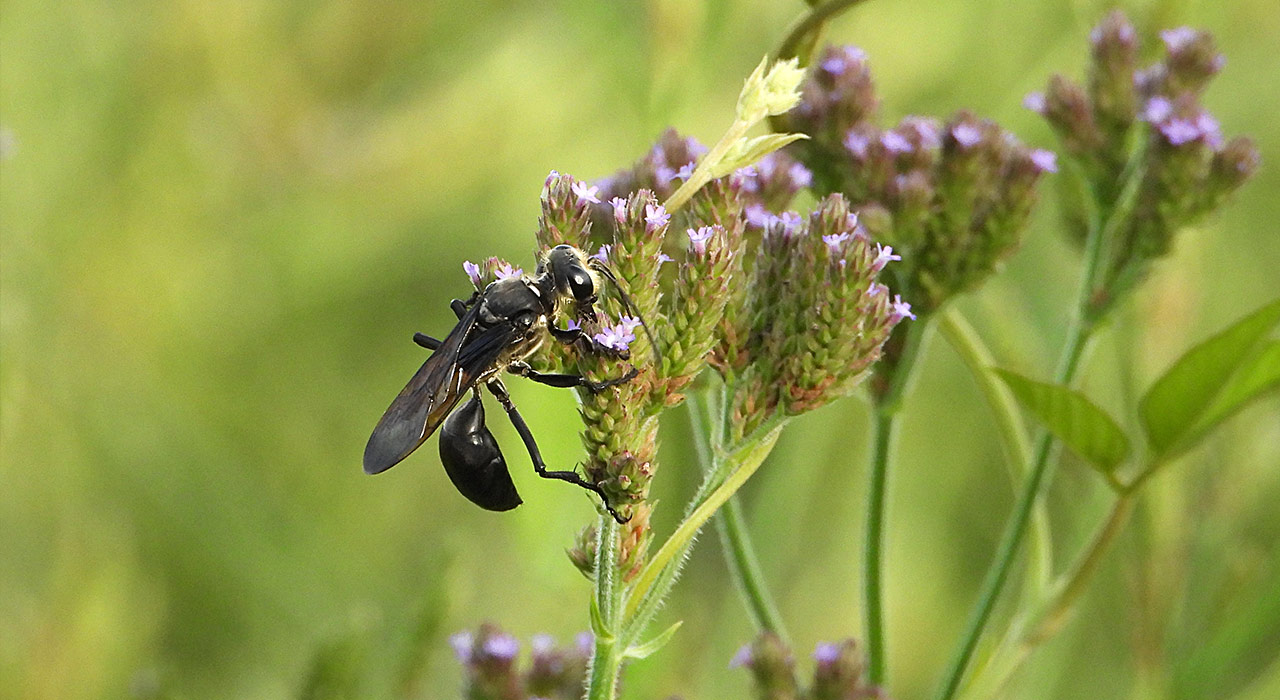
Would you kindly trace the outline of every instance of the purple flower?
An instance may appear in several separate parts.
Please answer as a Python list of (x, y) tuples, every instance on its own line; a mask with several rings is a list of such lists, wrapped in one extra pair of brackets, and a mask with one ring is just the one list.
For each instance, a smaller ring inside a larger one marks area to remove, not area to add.
[(463, 263), (463, 269), (474, 285), (479, 289), (481, 282), (480, 269), (478, 265), (468, 260)]
[(573, 193), (577, 196), (577, 204), (581, 206), (587, 202), (599, 204), (600, 201), (597, 195), (600, 187), (594, 186), (589, 186), (587, 183), (578, 181), (573, 183), (572, 188)]
[(954, 126), (951, 130), (953, 136), (958, 144), (964, 148), (970, 148), (978, 144), (982, 136), (981, 130), (975, 125), (968, 123), (961, 123)]
[(1031, 92), (1024, 97), (1022, 104), (1027, 110), (1042, 114), (1046, 111), (1046, 99), (1043, 92)]
[(905, 137), (895, 131), (888, 131), (883, 134), (880, 140), (883, 147), (890, 153), (897, 154), (910, 153), (914, 148), (910, 141)]
[(590, 653), (594, 644), (594, 637), (592, 633), (588, 631), (584, 631), (575, 636), (575, 645), (579, 652), (585, 655)]
[(1168, 51), (1172, 53), (1184, 49), (1199, 38), (1200, 32), (1190, 27), (1180, 27), (1161, 31), (1160, 36)]
[(894, 254), (892, 246), (883, 246), (877, 242), (876, 247), (877, 256), (872, 264), (873, 271), (878, 272), (884, 268), (890, 261), (901, 261), (901, 256)]
[(738, 668), (748, 666), (753, 662), (752, 648), (750, 644), (746, 644), (739, 649), (732, 658), (729, 663), (729, 668)]
[(797, 213), (793, 211), (787, 211), (775, 218), (782, 225), (782, 232), (785, 237), (789, 237), (795, 234), (800, 227), (804, 222), (803, 218)]
[(874, 297), (887, 291), (887, 287), (884, 285), (876, 282), (872, 282), (866, 291), (867, 297)]
[(620, 225), (626, 224), (627, 206), (627, 201), (621, 197), (614, 197), (609, 201), (613, 208), (613, 214), (616, 222)]
[(891, 305), (892, 306), (891, 313), (892, 321), (896, 323), (904, 318), (909, 318), (916, 321), (916, 315), (912, 313), (910, 304), (902, 299), (900, 295), (895, 295)]
[(628, 349), (631, 342), (635, 340), (634, 334), (626, 329), (626, 327), (621, 325), (607, 327), (593, 336), (593, 340), (599, 345), (618, 351), (623, 351)]
[(513, 267), (510, 263), (504, 262), (494, 270), (495, 277), (499, 280), (504, 280), (510, 278), (523, 276), (523, 269), (517, 267)]
[(1222, 144), (1222, 138), (1219, 123), (1213, 116), (1206, 111), (1201, 111), (1195, 120), (1195, 124), (1204, 140), (1210, 147), (1216, 150), (1220, 148)]
[(754, 167), (748, 166), (735, 171), (731, 176), (730, 182), (744, 192), (756, 192), (759, 188), (759, 184), (757, 180), (757, 172)]
[(683, 180), (688, 180), (692, 175), (696, 165), (692, 162), (688, 162), (676, 172), (674, 177)]
[(859, 132), (851, 129), (845, 136), (843, 140), (843, 144), (846, 149), (856, 157), (860, 159), (866, 158), (868, 151), (869, 141), (867, 137)]
[(1147, 121), (1154, 124), (1162, 122), (1169, 118), (1173, 112), (1173, 106), (1170, 100), (1163, 96), (1158, 95), (1149, 99), (1144, 107), (1142, 116)]
[(589, 257), (599, 260), (601, 262), (608, 262), (608, 258), (612, 248), (612, 245), (604, 244), (606, 245), (601, 245), (597, 252)]
[(651, 233), (667, 225), (670, 219), (670, 215), (661, 204), (647, 204), (645, 208), (645, 212), (646, 232)]
[(748, 225), (754, 228), (763, 228), (771, 222), (775, 217), (769, 212), (760, 203), (753, 203), (746, 207), (744, 212), (746, 221)]
[(840, 646), (833, 643), (819, 643), (816, 647), (813, 653), (813, 658), (818, 664), (827, 665), (835, 663), (840, 658)]
[(497, 634), (485, 640), (481, 648), (485, 654), (491, 657), (504, 660), (514, 659), (519, 650), (519, 642), (512, 636), (505, 634)]
[(1056, 153), (1043, 149), (1034, 149), (1030, 154), (1031, 161), (1040, 172), (1048, 172), (1053, 173), (1057, 172)]
[(577, 319), (570, 319), (566, 326), (566, 330), (572, 331), (577, 330), (581, 330), (581, 326)]
[(666, 165), (659, 165), (654, 169), (655, 178), (658, 184), (665, 185), (671, 182), (676, 176), (676, 171), (672, 168)]
[(833, 76), (838, 76), (844, 73), (850, 66), (865, 61), (866, 53), (858, 47), (850, 46), (843, 46), (832, 56), (824, 60), (820, 64), (821, 69)]
[(544, 187), (550, 187), (553, 182), (561, 176), (556, 170), (551, 170), (548, 175), (544, 183)]
[(698, 256), (702, 256), (706, 254), (707, 242), (712, 236), (714, 232), (714, 228), (704, 226), (695, 230), (691, 228), (687, 230), (688, 235), (690, 239), (692, 249)]
[(916, 133), (923, 148), (932, 149), (940, 147), (941, 141), (938, 124), (934, 120), (917, 116), (910, 116), (903, 119), (902, 126), (911, 130)]
[(536, 634), (532, 636), (530, 643), (531, 649), (534, 654), (547, 654), (554, 650), (554, 640), (549, 634)]
[(836, 234), (828, 234), (822, 236), (822, 240), (828, 247), (832, 254), (836, 254), (840, 252), (845, 241), (852, 237), (852, 234), (848, 232), (843, 232)]
[(628, 334), (634, 334), (635, 329), (641, 326), (641, 323), (638, 317), (626, 316), (619, 317), (618, 327)]
[(459, 662), (467, 665), (471, 660), (474, 638), (471, 632), (465, 630), (456, 633), (448, 638), (449, 643), (452, 647)]
[(665, 253), (659, 253), (658, 260), (660, 265), (669, 262), (673, 262), (675, 259)]
[(788, 175), (792, 183), (795, 188), (806, 188), (810, 186), (812, 182), (812, 172), (802, 164), (797, 162), (792, 164), (788, 170)]
[(1180, 118), (1173, 118), (1167, 120), (1159, 125), (1159, 129), (1169, 143), (1174, 146), (1184, 145), (1202, 136), (1201, 131), (1192, 120)]

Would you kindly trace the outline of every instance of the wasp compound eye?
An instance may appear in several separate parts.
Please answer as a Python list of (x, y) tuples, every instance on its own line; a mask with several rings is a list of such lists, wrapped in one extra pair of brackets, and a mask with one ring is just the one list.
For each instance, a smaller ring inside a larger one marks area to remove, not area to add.
[(473, 397), (469, 402), (448, 417), (441, 431), (439, 444), (441, 460), (451, 481), (463, 495), (477, 505), (488, 510), (503, 511), (514, 508), (522, 503), (496, 441), (484, 422), (483, 406), (478, 397)]
[(586, 270), (580, 269), (573, 269), (567, 274), (570, 290), (576, 300), (580, 302), (585, 302), (590, 300), (594, 297), (595, 293), (594, 283), (591, 276)]

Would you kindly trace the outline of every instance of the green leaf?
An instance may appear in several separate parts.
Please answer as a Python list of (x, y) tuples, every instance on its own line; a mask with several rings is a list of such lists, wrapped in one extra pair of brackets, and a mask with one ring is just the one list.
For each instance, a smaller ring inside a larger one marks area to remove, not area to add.
[(1271, 341), (1260, 353), (1240, 367), (1221, 391), (1211, 407), (1206, 411), (1182, 443), (1184, 449), (1192, 447), (1206, 434), (1254, 400), (1280, 387), (1280, 341)]
[(780, 134), (774, 133), (743, 140), (736, 142), (731, 149), (720, 162), (710, 166), (712, 179), (725, 176), (741, 168), (753, 165), (765, 156), (795, 141), (809, 138), (807, 134), (794, 133)]
[(604, 639), (612, 638), (613, 632), (607, 628), (603, 618), (598, 599), (593, 595), (590, 599), (589, 608), (589, 617), (592, 631), (597, 638)]
[(1233, 413), (1250, 400), (1275, 385), (1275, 353), (1270, 349), (1253, 362), (1246, 362), (1280, 319), (1280, 300), (1275, 300), (1185, 353), (1151, 388), (1141, 400), (1139, 411), (1156, 461), (1167, 459), (1188, 448), (1209, 429)]
[(628, 647), (623, 654), (624, 658), (628, 658), (640, 660), (648, 657), (659, 650), (667, 644), (676, 632), (682, 625), (683, 621), (677, 621), (661, 633), (651, 640), (645, 643)]
[(1022, 404), (1046, 426), (1051, 432), (1076, 453), (1105, 474), (1111, 474), (1129, 453), (1129, 441), (1114, 420), (1082, 394), (1064, 386), (1036, 381), (1007, 370), (994, 369)]
[(643, 603), (657, 604), (647, 599), (647, 595), (660, 575), (678, 568), (690, 543), (701, 527), (756, 470), (768, 455), (776, 442), (783, 426), (779, 424), (767, 433), (731, 454), (727, 459), (733, 466), (733, 470), (723, 483), (689, 514), (642, 570), (632, 587), (627, 603), (624, 625), (635, 619), (637, 611)]

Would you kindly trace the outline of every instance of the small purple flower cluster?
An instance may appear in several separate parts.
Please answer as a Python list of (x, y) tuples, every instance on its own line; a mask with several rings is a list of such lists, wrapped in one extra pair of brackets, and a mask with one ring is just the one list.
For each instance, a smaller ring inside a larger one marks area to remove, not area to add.
[(790, 650), (775, 634), (765, 632), (751, 643), (740, 648), (728, 665), (732, 668), (745, 668), (750, 672), (755, 686), (755, 696), (764, 700), (874, 700), (886, 697), (880, 689), (867, 683), (863, 677), (864, 661), (860, 650), (851, 638), (834, 643), (818, 643), (812, 655), (815, 664), (811, 683), (803, 689), (797, 679), (794, 657)]
[(930, 313), (948, 298), (979, 285), (1017, 245), (1035, 199), (1034, 185), (1044, 173), (1056, 171), (1055, 154), (1022, 146), (1013, 135), (991, 122), (961, 111), (946, 122), (910, 115), (888, 130), (876, 125), (878, 103), (865, 53), (853, 47), (827, 48), (804, 84), (801, 104), (781, 119), (785, 129), (807, 133), (811, 138), (789, 148), (810, 170), (814, 190), (821, 194), (842, 193), (861, 213), (870, 236), (899, 248), (908, 261), (893, 274), (902, 293), (922, 313)]
[(490, 257), (478, 264), (468, 260), (463, 263), (463, 270), (470, 280), (477, 291), (483, 291), (487, 286), (495, 281), (516, 277), (524, 276), (524, 270), (496, 257)]
[[(1129, 206), (1121, 201), (1130, 177), (1141, 177), (1129, 217), (1114, 228), (1116, 239), (1104, 242), (1107, 253), (1100, 288), (1108, 290), (1099, 303), (1107, 306), (1144, 277), (1152, 261), (1169, 252), (1176, 231), (1206, 216), (1255, 172), (1260, 161), (1257, 149), (1248, 138), (1224, 139), (1219, 123), (1199, 102), (1207, 85), (1225, 64), (1210, 35), (1185, 26), (1161, 32), (1165, 57), (1147, 68), (1138, 68), (1139, 36), (1123, 13), (1116, 11), (1108, 15), (1090, 34), (1092, 55), (1086, 87), (1055, 74), (1043, 93), (1031, 93), (1023, 103), (1043, 116), (1061, 140), (1065, 154), (1077, 163), (1098, 201), (1094, 203), (1103, 213)], [(1076, 201), (1064, 209), (1075, 240), (1083, 242), (1090, 224), (1079, 212), (1089, 209)]]
[(592, 636), (585, 632), (578, 635), (573, 644), (558, 647), (551, 636), (543, 634), (534, 635), (530, 642), (531, 652), (527, 668), (522, 671), (518, 668), (520, 642), (491, 624), (484, 624), (475, 632), (465, 630), (454, 635), (448, 639), (464, 669), (464, 696), (472, 700), (577, 700), (581, 696), (583, 680), (592, 645)]

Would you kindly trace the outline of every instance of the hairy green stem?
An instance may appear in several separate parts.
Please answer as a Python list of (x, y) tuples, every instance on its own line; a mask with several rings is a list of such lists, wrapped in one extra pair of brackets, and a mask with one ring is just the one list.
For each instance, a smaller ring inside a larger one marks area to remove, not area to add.
[[(976, 332), (960, 313), (953, 308), (942, 313), (939, 323), (940, 332), (970, 372), (992, 411), (1010, 471), (1011, 484), (1016, 494), (1017, 487), (1027, 476), (1029, 471), (1030, 451), (1026, 431), (1015, 400), (1007, 386), (989, 370), (996, 365), (992, 355)], [(1025, 593), (1029, 600), (1039, 595), (1047, 585), (1052, 574), (1053, 544), (1047, 509), (1043, 501), (1037, 500), (1033, 507), (1031, 526), (1032, 540), (1031, 564)]]
[(600, 516), (595, 563), (595, 580), (591, 618), (594, 635), (593, 653), (590, 665), (586, 695), (587, 700), (615, 700), (619, 677), (622, 666), (621, 649), (618, 640), (618, 614), (622, 604), (623, 589), (620, 573), (616, 571), (619, 534), (618, 525), (609, 514)]

